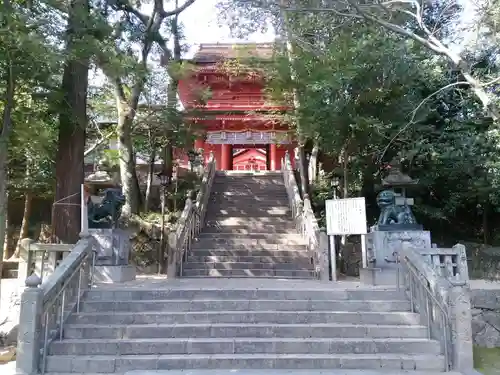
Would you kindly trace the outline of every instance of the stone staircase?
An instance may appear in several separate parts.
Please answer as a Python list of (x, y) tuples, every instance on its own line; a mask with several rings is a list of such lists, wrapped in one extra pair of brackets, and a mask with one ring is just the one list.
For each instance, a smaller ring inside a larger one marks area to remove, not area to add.
[(311, 280), (211, 279), (192, 279), (136, 281), (132, 284), (101, 286), (89, 292), (82, 304), (80, 313), (71, 315), (65, 326), (63, 340), (51, 343), (46, 370), (51, 373), (125, 373), (133, 370), (250, 369), (271, 371), (289, 369), (325, 370), (342, 369), (374, 370), (377, 375), (393, 370), (424, 371), (427, 375), (444, 371), (444, 362), (439, 343), (428, 339), (426, 326), (419, 324), (417, 314), (410, 312), (410, 304), (401, 292), (389, 289), (361, 288), (356, 284), (347, 282), (334, 284)]
[(273, 174), (243, 176), (219, 175), (215, 179), (205, 227), (184, 265), (184, 278), (172, 280), (149, 278), (121, 284), (101, 284), (89, 291), (81, 303), (80, 312), (71, 314), (65, 324), (62, 339), (50, 343), (45, 372), (55, 374), (112, 374), (147, 375), (146, 370), (168, 370), (168, 374), (216, 374), (221, 375), (314, 374), (348, 375), (350, 369), (362, 371), (351, 374), (385, 375), (406, 373), (434, 375), (445, 371), (445, 360), (439, 343), (428, 338), (427, 328), (419, 321), (419, 315), (410, 311), (410, 303), (403, 293), (395, 289), (365, 286), (353, 281), (325, 282), (311, 280), (313, 272), (304, 244), (294, 230), (288, 210), (286, 195), (281, 176)]
[(295, 229), (288, 205), (288, 199), (281, 174), (276, 172), (231, 174), (218, 172), (215, 178), (208, 208), (205, 227), (195, 243), (183, 268), (183, 277), (237, 277), (314, 278), (314, 268), (308, 255), (306, 246), (301, 236)]

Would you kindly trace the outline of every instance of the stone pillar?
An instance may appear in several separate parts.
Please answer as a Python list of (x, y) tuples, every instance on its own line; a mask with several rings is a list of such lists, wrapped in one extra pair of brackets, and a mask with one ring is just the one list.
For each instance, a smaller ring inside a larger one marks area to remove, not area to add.
[(473, 369), (473, 349), (472, 330), (471, 323), (472, 319), (471, 310), (471, 296), (469, 284), (463, 285), (456, 285), (451, 288), (449, 294), (449, 299), (450, 317), (452, 330), (451, 335), (452, 345), (451, 358), (453, 366), (452, 370), (465, 374), (470, 373)]
[(31, 275), (26, 280), (26, 290), (21, 294), (20, 316), (17, 341), (16, 364), (16, 375), (28, 375), (37, 374), (40, 362), (40, 348), (42, 335), (43, 291), (38, 287), (41, 283), (41, 279), (35, 275)]
[(33, 262), (34, 258), (34, 252), (30, 252), (30, 245), (35, 242), (28, 238), (21, 239), (20, 258), (18, 268), (18, 279), (20, 288), (24, 284), (31, 273), (31, 266)]
[(277, 152), (277, 145), (273, 143), (274, 144), (270, 144), (269, 152), (270, 164), (270, 170), (272, 171), (276, 171), (277, 169), (278, 164), (279, 164)]
[(227, 144), (222, 144), (221, 147), (221, 158), (220, 169), (223, 170), (231, 170), (232, 168), (232, 163), (231, 156), (232, 149), (231, 145)]
[(319, 279), (323, 281), (329, 281), (329, 240), (325, 230), (321, 230), (319, 238), (319, 247), (318, 251), (319, 263), (316, 267), (316, 271), (319, 272)]

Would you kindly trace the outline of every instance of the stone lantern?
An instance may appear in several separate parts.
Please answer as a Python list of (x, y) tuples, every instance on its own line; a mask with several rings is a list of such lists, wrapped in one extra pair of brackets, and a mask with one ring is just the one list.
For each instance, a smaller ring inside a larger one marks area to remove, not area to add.
[(413, 198), (407, 198), (405, 189), (418, 185), (420, 182), (403, 173), (398, 162), (394, 161), (390, 163), (390, 169), (388, 175), (382, 179), (382, 189), (377, 196), (377, 204), (380, 209), (380, 214), (376, 224), (370, 228), (370, 232), (366, 236), (366, 258), (367, 267), (360, 270), (361, 283), (375, 285), (397, 285), (398, 254), (403, 247), (412, 247), (416, 249), (426, 249), (431, 247), (431, 241), (430, 232), (424, 231), (422, 226), (417, 223), (410, 206), (414, 205)]
[(389, 175), (382, 179), (382, 185), (383, 189), (377, 196), (377, 204), (380, 209), (380, 215), (376, 226), (376, 230), (422, 230), (422, 226), (417, 223), (410, 206), (414, 204), (413, 198), (407, 198), (406, 191), (407, 188), (417, 186), (420, 180), (415, 180), (401, 171), (399, 162), (393, 160), (390, 165)]

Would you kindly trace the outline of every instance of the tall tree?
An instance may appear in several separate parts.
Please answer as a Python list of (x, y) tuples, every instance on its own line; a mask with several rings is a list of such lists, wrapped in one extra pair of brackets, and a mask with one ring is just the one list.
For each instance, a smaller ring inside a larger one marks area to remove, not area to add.
[[(165, 20), (182, 12), (195, 2), (195, 0), (187, 0), (181, 5), (170, 11), (166, 11), (161, 0), (154, 1), (153, 9), (150, 15), (146, 15), (127, 1), (120, 0), (112, 3), (112, 9), (119, 12), (119, 19), (109, 31), (107, 38), (102, 39), (102, 50), (106, 52), (98, 55), (98, 63), (110, 81), (114, 85), (118, 119), (117, 131), (120, 162), (122, 188), (127, 201), (122, 211), (125, 216), (139, 213), (141, 206), (141, 195), (135, 167), (135, 153), (132, 140), (132, 128), (140, 100), (149, 72), (148, 60), (153, 47), (157, 46), (163, 55), (161, 62), (169, 61), (171, 53), (167, 45), (167, 40), (161, 33), (161, 29)], [(140, 50), (138, 56), (133, 51), (133, 45), (140, 45)]]
[[(446, 38), (441, 38), (440, 31), (440, 25), (443, 20), (447, 22), (452, 18), (457, 21), (456, 12), (458, 5), (456, 0), (420, 2), (419, 0), (398, 0), (381, 3), (368, 3), (358, 0), (331, 0), (318, 2), (313, 0), (300, 0), (283, 2), (279, 0), (263, 1), (257, 0), (220, 0), (220, 7), (235, 26), (239, 18), (245, 25), (249, 25), (248, 17), (259, 17), (259, 24), (266, 24), (266, 20), (271, 19), (278, 25), (277, 16), (281, 10), (297, 13), (324, 13), (337, 17), (339, 21), (352, 20), (364, 21), (384, 28), (388, 30), (423, 46), (436, 55), (446, 59), (462, 76), (437, 91), (460, 85), (467, 85), (482, 105), (484, 111), (496, 121), (500, 118), (500, 108), (498, 104), (498, 95), (490, 87), (500, 82), (500, 75), (486, 81), (473, 74), (473, 64), (469, 63), (464, 57), (445, 42)], [(425, 16), (438, 7), (442, 12), (436, 14), (440, 19), (433, 18), (431, 24)], [(294, 32), (293, 39), (300, 41), (301, 35)], [(255, 26), (250, 25), (251, 31), (255, 30)], [(331, 24), (332, 29), (340, 24)]]
[(89, 60), (92, 52), (88, 47), (88, 41), (90, 37), (88, 28), (90, 20), (90, 9), (88, 0), (70, 0), (68, 11), (68, 21), (66, 35), (66, 52), (67, 58), (64, 69), (61, 88), (58, 143), (56, 158), (56, 192), (52, 220), (54, 240), (67, 243), (76, 243), (80, 232), (80, 190), (84, 180), (84, 162), (85, 132), (87, 125), (87, 97)]

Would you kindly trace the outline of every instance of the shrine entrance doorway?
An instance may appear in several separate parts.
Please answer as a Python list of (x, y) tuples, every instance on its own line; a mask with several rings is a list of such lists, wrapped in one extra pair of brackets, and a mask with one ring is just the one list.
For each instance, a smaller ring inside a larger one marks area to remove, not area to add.
[(232, 148), (232, 170), (243, 171), (265, 171), (270, 169), (270, 162), (268, 156), (268, 145), (257, 145), (253, 146), (245, 145), (234, 145)]

